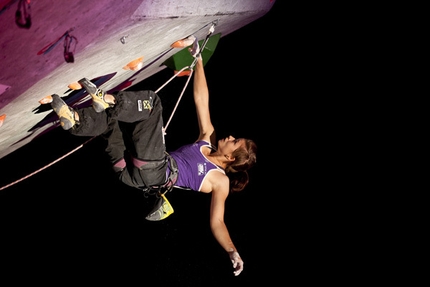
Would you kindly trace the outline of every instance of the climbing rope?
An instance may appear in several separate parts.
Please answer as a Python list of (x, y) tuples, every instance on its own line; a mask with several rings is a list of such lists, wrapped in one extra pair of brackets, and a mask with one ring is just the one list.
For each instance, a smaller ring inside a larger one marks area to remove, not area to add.
[[(166, 124), (163, 128), (164, 135), (165, 133), (166, 135), (166, 131), (169, 124), (176, 110), (183, 95), (187, 87), (193, 73), (193, 69), (191, 69), (191, 72), (179, 97)], [(177, 76), (179, 73), (188, 68), (189, 67), (184, 67), (176, 74), (172, 77), (169, 81)], [(156, 95), (160, 89), (166, 85), (164, 84), (163, 86), (156, 91), (155, 90)]]
[(2, 190), (11, 186), (28, 178), (51, 166), (56, 163), (63, 159), (69, 155), (73, 153), (95, 138), (96, 137), (93, 137), (91, 138), (79, 146), (68, 153), (50, 163), (51, 164), (46, 165), (38, 170), (18, 180), (0, 188), (0, 190)]
[(204, 49), (211, 35), (213, 34), (215, 26), (217, 22), (213, 22), (207, 34), (204, 42), (203, 43), (199, 53), (195, 56), (193, 61), (190, 66), (186, 66), (184, 67), (170, 78), (167, 82), (158, 89), (158, 90), (154, 92), (157, 93), (166, 85), (178, 75), (180, 75), (183, 70), (189, 69), (190, 73), (183, 89), (171, 114), (166, 124), (163, 128), (164, 134), (172, 118), (187, 87), (194, 71), (194, 67), (197, 63), (197, 59), (200, 54)]
[[(194, 59), (190, 66), (186, 66), (182, 68), (179, 72), (175, 74), (158, 89), (154, 92), (157, 93), (176, 77), (183, 71), (187, 69), (191, 71), (185, 84), (184, 88), (183, 88), (169, 119), (163, 129), (164, 134), (170, 122), (189, 83), (193, 73), (194, 67), (197, 62), (197, 58), (201, 52), (205, 47), (208, 41), (214, 30), (215, 24), (217, 23), (213, 22), (211, 27), (199, 52)], [(94, 136), (76, 148), (59, 158), (32, 173), (17, 180), (7, 185), (0, 188), (2, 190), (7, 188), (32, 176), (49, 167), (70, 155), (85, 145), (92, 140), (98, 136)]]

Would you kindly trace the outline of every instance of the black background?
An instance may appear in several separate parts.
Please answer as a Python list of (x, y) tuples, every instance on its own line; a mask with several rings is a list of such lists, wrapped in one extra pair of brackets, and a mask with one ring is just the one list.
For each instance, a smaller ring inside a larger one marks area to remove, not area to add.
[[(259, 149), (257, 164), (250, 172), (251, 184), (241, 193), (230, 195), (226, 203), (225, 219), (232, 238), (245, 263), (242, 275), (235, 277), (227, 254), (214, 239), (209, 228), (209, 211), (210, 195), (189, 191), (175, 190), (167, 195), (176, 212), (161, 222), (148, 222), (144, 218), (153, 204), (152, 198), (145, 199), (141, 191), (125, 186), (116, 179), (104, 151), (105, 142), (100, 138), (81, 138), (72, 136), (59, 127), (0, 160), (0, 187), (18, 181), (0, 192), (1, 256), (3, 274), (11, 276), (15, 283), (34, 282), (63, 285), (69, 283), (88, 285), (109, 283), (119, 286), (139, 285), (212, 286), (239, 286), (276, 283), (285, 274), (287, 238), (295, 217), (290, 214), (286, 221), (288, 205), (284, 200), (285, 185), (272, 183), (288, 180), (287, 172), (278, 170), (276, 149), (282, 149), (282, 139), (277, 136), (281, 131), (277, 129), (286, 121), (286, 115), (274, 116), (287, 95), (285, 88), (288, 83), (285, 65), (279, 65), (289, 55), (279, 51), (287, 48), (280, 43), (280, 32), (287, 39), (283, 24), (283, 11), (279, 0), (268, 14), (241, 29), (221, 38), (214, 54), (205, 68), (210, 94), (211, 114), (218, 136), (248, 137), (255, 140)], [(166, 132), (167, 150), (173, 150), (196, 139), (198, 131), (190, 84), (181, 101)], [(187, 79), (182, 76), (159, 91), (164, 106), (165, 120), (169, 118)], [(166, 69), (130, 89), (157, 89), (171, 77), (173, 71)]]

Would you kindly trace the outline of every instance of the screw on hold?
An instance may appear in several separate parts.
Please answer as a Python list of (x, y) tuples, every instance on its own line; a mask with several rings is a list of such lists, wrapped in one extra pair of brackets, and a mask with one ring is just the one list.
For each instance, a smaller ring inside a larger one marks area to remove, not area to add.
[(122, 37), (121, 36), (120, 40), (122, 44), (125, 44), (126, 42), (126, 38), (129, 36), (127, 35)]

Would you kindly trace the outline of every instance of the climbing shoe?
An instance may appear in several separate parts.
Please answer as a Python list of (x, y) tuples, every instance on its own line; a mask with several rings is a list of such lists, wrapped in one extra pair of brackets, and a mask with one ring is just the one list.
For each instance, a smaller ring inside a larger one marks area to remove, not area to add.
[(64, 130), (68, 130), (73, 127), (76, 123), (74, 116), (74, 110), (65, 103), (61, 98), (61, 97), (56, 94), (53, 94), (42, 99), (40, 102), (47, 103), (51, 102), (51, 106), (58, 116), (60, 121), (60, 124)]
[(77, 82), (83, 87), (84, 87), (87, 92), (91, 95), (92, 99), (92, 105), (94, 109), (97, 113), (99, 113), (103, 111), (110, 106), (107, 102), (104, 101), (104, 98), (105, 92), (97, 87), (94, 83), (85, 78), (82, 79)]
[(161, 194), (161, 197), (158, 198), (151, 212), (147, 215), (145, 219), (151, 221), (159, 221), (164, 219), (171, 215), (174, 211), (173, 208), (167, 199), (164, 194)]

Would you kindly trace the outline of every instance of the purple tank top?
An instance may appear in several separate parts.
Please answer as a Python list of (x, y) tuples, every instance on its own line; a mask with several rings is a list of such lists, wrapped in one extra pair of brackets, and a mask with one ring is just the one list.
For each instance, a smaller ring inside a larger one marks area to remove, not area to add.
[(212, 145), (205, 141), (199, 141), (192, 144), (186, 145), (181, 147), (175, 151), (169, 153), (176, 161), (178, 166), (179, 174), (177, 181), (175, 186), (184, 188), (188, 188), (196, 191), (200, 191), (203, 182), (207, 175), (212, 171), (219, 171), (225, 174), (224, 170), (219, 167), (211, 162), (205, 157), (201, 151), (203, 147), (208, 147), (213, 149)]

